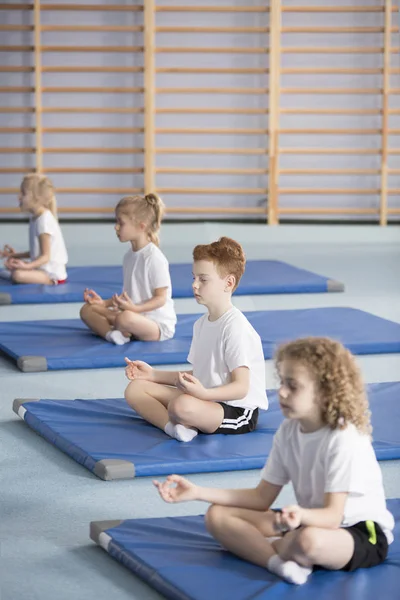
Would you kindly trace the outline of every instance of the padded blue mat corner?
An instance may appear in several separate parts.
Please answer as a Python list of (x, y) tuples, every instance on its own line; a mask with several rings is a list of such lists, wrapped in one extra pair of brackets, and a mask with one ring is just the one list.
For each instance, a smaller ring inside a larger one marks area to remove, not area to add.
[[(37, 358), (44, 362), (45, 367), (37, 370), (62, 370), (67, 369), (121, 367), (125, 365), (124, 357), (128, 356), (133, 359), (140, 359), (153, 365), (186, 363), (192, 337), (193, 325), (200, 315), (179, 315), (174, 339), (161, 342), (145, 342), (135, 341), (123, 346), (117, 346), (107, 342), (91, 333), (80, 320), (60, 320), (0, 322), (0, 349), (19, 364), (28, 356), (28, 361)], [(373, 315), (357, 309), (341, 307), (326, 307), (306, 309), (262, 311), (244, 313), (261, 337), (265, 359), (272, 358), (277, 347), (280, 343), (304, 336), (327, 336), (339, 340), (355, 354), (400, 353), (400, 324)], [(20, 367), (24, 370), (36, 370), (27, 368)]]
[(297, 587), (287, 583), (260, 567), (244, 561), (224, 550), (206, 531), (203, 516), (192, 516), (129, 520), (123, 521), (120, 525), (105, 530), (105, 534), (110, 538), (107, 547), (108, 554), (122, 564), (167, 598), (173, 600), (201, 600), (218, 598), (218, 600), (293, 600), (338, 600), (372, 600), (383, 599), (394, 600), (399, 598), (400, 566), (400, 499), (387, 500), (388, 508), (395, 517), (395, 538), (389, 549), (388, 558), (381, 565), (368, 569), (360, 569), (351, 573), (341, 571), (333, 572), (322, 570), (313, 573), (306, 584)]
[[(16, 285), (0, 278), (0, 304), (23, 304), (40, 303), (83, 302), (83, 291), (85, 287), (94, 288), (102, 297), (107, 298), (120, 291), (122, 287), (122, 267), (116, 266), (90, 266), (86, 267), (68, 267), (68, 282), (59, 286), (30, 285)], [(291, 265), (284, 262), (272, 260), (255, 260), (247, 262), (246, 269), (236, 293), (238, 295), (308, 293), (322, 293), (332, 291), (343, 291), (344, 287), (341, 283), (331, 279)], [(173, 298), (184, 298), (193, 296), (192, 287), (192, 265), (188, 263), (170, 264)]]
[[(273, 436), (282, 420), (282, 416), (275, 391), (269, 391), (270, 408), (260, 414), (258, 426), (254, 432), (240, 436), (218, 435), (198, 435), (191, 443), (182, 443), (170, 438), (163, 432), (147, 423), (130, 409), (123, 399), (81, 400), (44, 400), (23, 403), (25, 422), (34, 430), (81, 465), (94, 472), (98, 462), (107, 459), (118, 459), (133, 464), (137, 477), (158, 475), (227, 471), (262, 468), (272, 446)], [(379, 460), (400, 459), (400, 381), (368, 385), (368, 391), (372, 420), (375, 452)]]

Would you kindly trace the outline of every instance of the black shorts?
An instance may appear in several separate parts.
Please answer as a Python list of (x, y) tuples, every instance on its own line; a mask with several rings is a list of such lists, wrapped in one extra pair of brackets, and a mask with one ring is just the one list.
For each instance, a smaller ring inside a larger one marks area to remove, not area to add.
[(258, 420), (258, 408), (252, 409), (234, 406), (222, 402), (218, 403), (221, 405), (224, 411), (224, 417), (222, 423), (214, 433), (231, 434), (241, 434), (253, 431), (256, 427)]
[(379, 525), (372, 521), (362, 521), (345, 529), (352, 535), (354, 542), (354, 552), (352, 557), (348, 563), (344, 566), (342, 570), (347, 571), (354, 571), (355, 569), (372, 567), (380, 564), (385, 560), (388, 552), (388, 543), (387, 538)]

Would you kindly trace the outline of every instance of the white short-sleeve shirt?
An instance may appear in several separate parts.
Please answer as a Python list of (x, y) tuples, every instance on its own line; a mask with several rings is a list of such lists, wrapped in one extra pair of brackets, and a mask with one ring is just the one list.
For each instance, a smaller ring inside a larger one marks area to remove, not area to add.
[(245, 398), (239, 400), (227, 401), (226, 404), (247, 408), (258, 408), (266, 410), (268, 406), (268, 401), (265, 389), (265, 361), (260, 337), (240, 310), (234, 306), (215, 321), (210, 321), (208, 313), (204, 315), (194, 323), (193, 336), (188, 360), (193, 366), (193, 374), (202, 384), (207, 389), (227, 384), (231, 381), (231, 372), (238, 367), (247, 367), (250, 372), (250, 380), (249, 391)]
[(392, 514), (387, 510), (381, 472), (369, 437), (359, 432), (354, 425), (350, 424), (343, 430), (333, 430), (327, 426), (311, 433), (302, 433), (299, 421), (295, 419), (286, 419), (279, 428), (274, 438), (272, 450), (261, 474), (262, 479), (276, 485), (284, 485), (291, 480), (299, 506), (311, 509), (324, 507), (324, 493), (348, 493), (344, 509), (344, 514), (341, 526), (348, 527), (362, 521), (371, 520), (379, 524), (387, 537), (389, 544), (393, 541), (394, 520)]
[(141, 249), (134, 252), (131, 247), (126, 253), (123, 262), (123, 290), (127, 293), (134, 303), (139, 305), (153, 298), (154, 290), (160, 288), (167, 288), (167, 296), (166, 303), (161, 307), (152, 311), (146, 312), (141, 314), (157, 322), (162, 332), (163, 339), (168, 338), (172, 338), (175, 332), (176, 319), (176, 315), (172, 298), (172, 288), (168, 262), (166, 258), (159, 248), (154, 243), (150, 243)]
[(58, 220), (54, 216), (51, 211), (46, 209), (43, 213), (36, 217), (31, 215), (29, 225), (29, 236), (30, 256), (31, 260), (37, 259), (40, 255), (40, 246), (39, 237), (42, 233), (50, 235), (50, 261), (39, 268), (45, 271), (51, 279), (61, 281), (67, 279), (66, 265), (68, 261), (68, 256), (64, 240)]

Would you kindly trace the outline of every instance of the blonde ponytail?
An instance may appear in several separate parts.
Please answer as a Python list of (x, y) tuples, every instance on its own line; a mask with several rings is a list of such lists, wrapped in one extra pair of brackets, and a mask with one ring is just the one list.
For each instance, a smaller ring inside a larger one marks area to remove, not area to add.
[(154, 193), (150, 193), (145, 196), (145, 200), (153, 213), (153, 218), (149, 225), (149, 232), (148, 232), (150, 241), (159, 247), (160, 243), (158, 233), (161, 226), (161, 222), (164, 215), (165, 209), (164, 203), (158, 195)]
[(55, 194), (53, 193), (49, 201), (48, 209), (50, 210), (54, 217), (58, 220), (57, 207), (57, 203)]

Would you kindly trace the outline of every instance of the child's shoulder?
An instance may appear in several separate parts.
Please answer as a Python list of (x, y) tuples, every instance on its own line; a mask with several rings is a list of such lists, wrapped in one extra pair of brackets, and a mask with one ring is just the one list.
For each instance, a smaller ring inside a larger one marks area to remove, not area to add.
[(370, 440), (369, 436), (361, 432), (356, 428), (354, 424), (350, 423), (343, 429), (332, 429), (330, 433), (329, 440), (329, 444), (332, 449), (337, 448), (341, 446), (349, 446), (354, 447), (360, 445), (370, 445)]
[(155, 244), (151, 242), (145, 247), (144, 251), (145, 250), (144, 254), (146, 259), (151, 260), (160, 260), (164, 262), (168, 262), (166, 257), (165, 255), (159, 247)]

